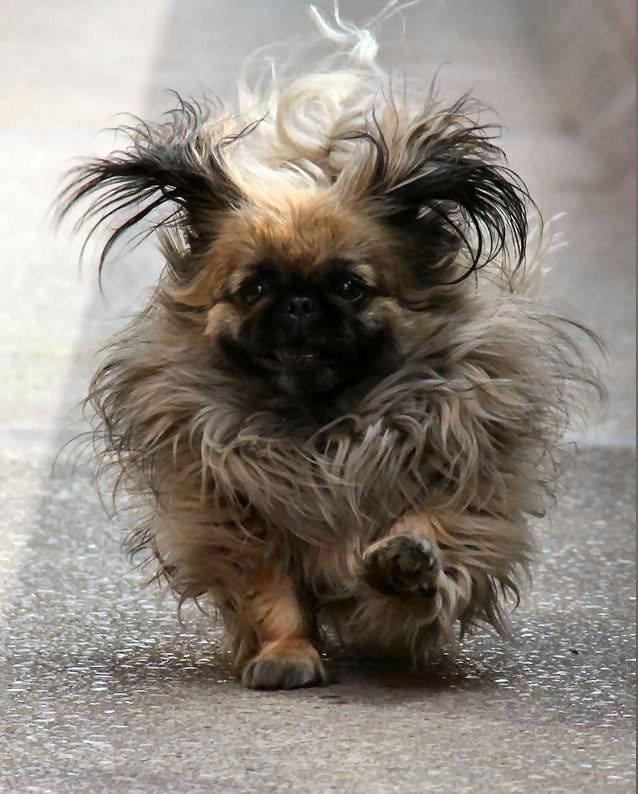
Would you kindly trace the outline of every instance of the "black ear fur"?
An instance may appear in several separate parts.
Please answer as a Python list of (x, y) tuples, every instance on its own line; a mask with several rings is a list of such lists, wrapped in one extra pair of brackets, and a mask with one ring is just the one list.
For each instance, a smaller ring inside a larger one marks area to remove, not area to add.
[[(382, 202), (384, 217), (407, 239), (409, 248), (416, 256), (414, 262), (420, 283), (456, 283), (500, 256), (511, 257), (516, 268), (524, 261), (528, 229), (527, 213), (529, 204), (534, 206), (524, 182), (510, 169), (503, 165), (505, 154), (492, 141), (496, 134), (494, 127), (475, 125), (466, 114), (468, 99), (464, 97), (447, 111), (426, 112), (414, 123), (406, 135), (388, 145), (378, 124), (376, 132), (362, 135), (374, 148), (376, 161), (369, 194)], [(469, 255), (469, 266), (449, 281), (441, 281), (445, 271), (464, 247)]]
[(112, 228), (100, 255), (100, 273), (111, 249), (121, 236), (160, 207), (170, 205), (171, 211), (144, 231), (144, 236), (163, 226), (178, 226), (192, 253), (197, 253), (210, 242), (212, 219), (215, 213), (241, 202), (241, 192), (228, 176), (223, 164), (222, 149), (232, 139), (226, 138), (216, 143), (201, 131), (207, 119), (207, 111), (198, 102), (187, 102), (178, 97), (179, 106), (168, 113), (168, 121), (152, 126), (138, 120), (138, 126), (118, 128), (130, 138), (131, 146), (127, 150), (114, 152), (109, 157), (92, 159), (68, 172), (68, 182), (58, 197), (57, 219), (62, 220), (76, 204), (87, 199), (93, 199), (76, 224), (76, 229), (88, 222), (92, 222), (87, 237), (87, 242), (98, 228), (123, 212), (129, 211), (128, 216)]

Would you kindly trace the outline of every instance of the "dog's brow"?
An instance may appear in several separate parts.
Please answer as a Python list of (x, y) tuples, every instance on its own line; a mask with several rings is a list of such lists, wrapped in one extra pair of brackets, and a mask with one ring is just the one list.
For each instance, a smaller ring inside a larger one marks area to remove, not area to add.
[(321, 276), (341, 274), (347, 274), (356, 276), (363, 281), (369, 286), (373, 287), (377, 286), (377, 280), (375, 271), (373, 267), (367, 263), (354, 261), (349, 259), (336, 258), (323, 265), (320, 271)]
[(370, 286), (375, 286), (377, 282), (376, 279), (376, 274), (374, 268), (370, 265), (363, 263), (355, 263), (349, 268), (352, 273), (362, 279)]
[(254, 270), (250, 267), (243, 267), (232, 272), (227, 279), (226, 284), (227, 289), (231, 292), (237, 291), (250, 273)]

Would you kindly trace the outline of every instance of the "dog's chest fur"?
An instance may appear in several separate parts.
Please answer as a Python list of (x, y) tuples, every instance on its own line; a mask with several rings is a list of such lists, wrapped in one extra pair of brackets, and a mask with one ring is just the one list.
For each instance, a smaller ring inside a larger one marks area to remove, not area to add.
[(292, 434), (285, 417), (268, 411), (249, 414), (237, 404), (224, 400), (211, 403), (201, 419), (202, 465), (209, 470), (220, 504), (239, 500), (268, 522), (314, 544), (334, 543), (335, 539), (354, 538), (365, 543), (384, 531), (409, 509), (423, 506), (437, 477), (425, 449), (425, 440), (429, 438), (437, 403), (437, 387), (443, 382), (433, 375), (428, 380), (423, 374), (407, 370), (367, 395), (354, 410), (321, 427), (296, 427)]

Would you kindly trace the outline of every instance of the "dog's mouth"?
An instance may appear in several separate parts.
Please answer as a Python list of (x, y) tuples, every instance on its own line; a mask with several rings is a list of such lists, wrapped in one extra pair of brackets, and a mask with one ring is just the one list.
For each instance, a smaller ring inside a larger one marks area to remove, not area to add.
[(260, 363), (270, 369), (291, 368), (310, 369), (325, 366), (331, 362), (332, 358), (323, 350), (319, 348), (307, 346), (292, 346), (280, 348), (276, 350), (260, 354), (257, 357)]

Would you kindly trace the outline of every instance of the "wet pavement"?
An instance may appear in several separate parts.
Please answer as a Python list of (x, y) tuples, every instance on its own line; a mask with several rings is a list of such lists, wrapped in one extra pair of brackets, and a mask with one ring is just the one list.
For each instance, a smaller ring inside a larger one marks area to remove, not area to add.
[[(81, 17), (74, 3), (9, 2), (7, 20), (0, 33), (0, 62), (11, 77), (2, 101), (2, 170), (0, 228), (3, 235), (0, 356), (0, 712), (0, 791), (101, 791), (436, 791), (634, 791), (635, 642), (634, 281), (635, 225), (631, 170), (620, 145), (607, 146), (624, 122), (628, 78), (623, 4), (564, 0), (549, 25), (546, 2), (426, 2), (413, 11), (401, 45), (401, 26), (389, 25), (388, 61), (398, 63), (404, 45), (410, 70), (430, 75), (445, 60), (444, 86), (451, 95), (468, 87), (500, 109), (512, 163), (526, 177), (547, 215), (568, 211), (563, 227), (571, 243), (562, 253), (549, 283), (557, 296), (600, 332), (610, 348), (610, 407), (585, 437), (558, 509), (538, 529), (542, 554), (522, 606), (513, 616), (515, 641), (509, 645), (487, 632), (469, 639), (427, 671), (418, 674), (393, 664), (335, 654), (330, 662), (336, 683), (329, 688), (281, 693), (243, 691), (228, 673), (218, 628), (191, 606), (178, 624), (172, 599), (138, 586), (142, 577), (121, 557), (118, 524), (109, 522), (92, 488), (88, 464), (63, 455), (52, 475), (51, 461), (61, 442), (82, 426), (72, 406), (82, 394), (99, 340), (135, 306), (158, 268), (152, 244), (139, 247), (126, 265), (117, 261), (104, 279), (108, 305), (98, 293), (90, 264), (78, 275), (78, 242), (50, 234), (43, 217), (67, 158), (110, 150), (113, 136), (94, 136), (120, 110), (155, 116), (166, 105), (165, 86), (196, 93), (203, 84), (228, 93), (242, 60), (255, 46), (308, 30), (303, 3), (283, 2), (206, 3), (97, 3)], [(360, 20), (363, 3), (343, 3), (345, 14)], [(606, 81), (573, 77), (595, 73), (602, 58)]]

